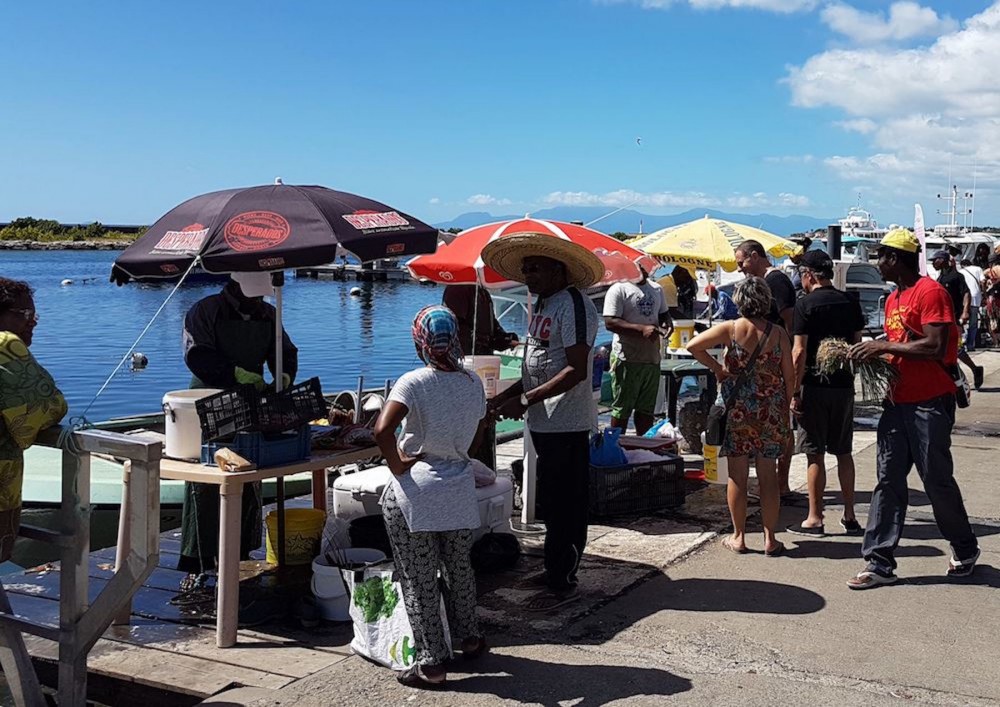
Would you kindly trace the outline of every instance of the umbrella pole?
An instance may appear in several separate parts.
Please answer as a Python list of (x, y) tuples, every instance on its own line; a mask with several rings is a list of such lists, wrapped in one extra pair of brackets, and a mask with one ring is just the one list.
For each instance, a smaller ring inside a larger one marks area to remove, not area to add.
[(284, 272), (273, 272), (271, 277), (275, 295), (275, 339), (276, 343), (275, 362), (275, 372), (274, 385), (276, 391), (280, 391), (283, 386), (283, 334), (282, 311), (282, 291), (284, 279)]
[[(523, 524), (529, 524), (535, 521), (536, 478), (537, 456), (533, 446), (526, 418), (523, 427), (524, 470), (522, 488), (522, 514), (521, 519)], [(527, 292), (527, 314), (528, 330), (525, 336), (525, 354), (527, 351), (527, 339), (530, 332), (530, 328), (533, 315), (533, 300), (530, 292)]]

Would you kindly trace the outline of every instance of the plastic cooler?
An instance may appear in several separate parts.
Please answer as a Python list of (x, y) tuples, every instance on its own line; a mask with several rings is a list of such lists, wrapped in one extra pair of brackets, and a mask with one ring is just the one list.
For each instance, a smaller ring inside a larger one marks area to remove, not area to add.
[[(333, 513), (336, 518), (350, 521), (360, 517), (381, 515), (380, 500), (385, 487), (391, 479), (391, 473), (388, 467), (380, 466), (371, 469), (341, 476), (335, 479), (332, 490), (332, 503)], [(509, 520), (513, 511), (513, 485), (508, 477), (498, 476), (494, 484), (476, 488), (482, 526), (474, 532), (474, 540), (489, 532), (511, 532)]]

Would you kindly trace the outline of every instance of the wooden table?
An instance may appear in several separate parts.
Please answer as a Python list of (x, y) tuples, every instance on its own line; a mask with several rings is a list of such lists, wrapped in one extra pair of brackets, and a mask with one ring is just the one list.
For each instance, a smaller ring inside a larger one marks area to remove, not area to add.
[[(379, 455), (378, 447), (366, 447), (352, 450), (324, 453), (318, 452), (308, 459), (285, 465), (240, 472), (225, 472), (215, 466), (164, 458), (160, 464), (160, 478), (218, 485), (220, 493), (219, 564), (217, 587), (217, 646), (222, 649), (236, 644), (238, 619), (239, 557), (242, 494), (245, 484), (272, 478), (281, 481), (283, 477), (309, 471), (313, 473), (313, 503), (315, 508), (326, 510), (327, 469), (369, 459)], [(283, 547), (283, 537), (277, 545)]]

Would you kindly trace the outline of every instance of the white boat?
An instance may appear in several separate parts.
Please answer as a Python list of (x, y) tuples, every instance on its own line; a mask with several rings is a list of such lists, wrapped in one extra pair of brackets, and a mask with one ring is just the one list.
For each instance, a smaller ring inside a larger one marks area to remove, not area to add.
[(863, 239), (879, 240), (889, 230), (879, 225), (869, 212), (861, 207), (861, 195), (859, 194), (858, 205), (849, 209), (846, 217), (838, 220), (842, 230), (842, 236)]

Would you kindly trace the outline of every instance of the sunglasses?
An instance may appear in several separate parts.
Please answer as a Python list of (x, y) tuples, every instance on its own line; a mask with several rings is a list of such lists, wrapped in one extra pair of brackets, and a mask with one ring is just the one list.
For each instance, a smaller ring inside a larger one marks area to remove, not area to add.
[(36, 323), (38, 322), (39, 318), (37, 311), (33, 309), (26, 309), (11, 309), (7, 311), (9, 311), (18, 314), (27, 321), (32, 321)]

